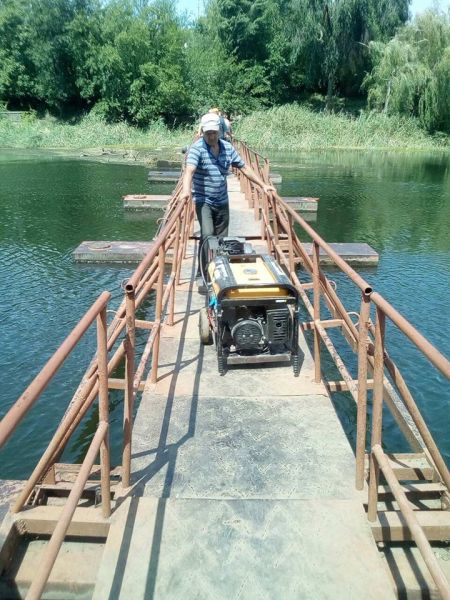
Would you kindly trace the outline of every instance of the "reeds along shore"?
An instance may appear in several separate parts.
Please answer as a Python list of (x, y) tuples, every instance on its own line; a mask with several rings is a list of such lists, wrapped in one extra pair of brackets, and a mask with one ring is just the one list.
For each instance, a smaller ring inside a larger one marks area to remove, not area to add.
[[(258, 149), (303, 150), (338, 148), (427, 150), (450, 150), (449, 136), (445, 134), (429, 135), (420, 128), (416, 119), (362, 111), (357, 117), (345, 113), (317, 112), (306, 106), (291, 104), (256, 112), (235, 119), (233, 125), (236, 136), (244, 140), (251, 146)], [(161, 121), (154, 123), (146, 129), (140, 129), (123, 122), (109, 124), (96, 115), (86, 115), (74, 124), (48, 117), (40, 119), (31, 114), (25, 114), (17, 123), (0, 117), (0, 148), (54, 148), (65, 149), (111, 147), (140, 148), (183, 147), (190, 142), (197, 125), (193, 123), (182, 127), (169, 128)]]

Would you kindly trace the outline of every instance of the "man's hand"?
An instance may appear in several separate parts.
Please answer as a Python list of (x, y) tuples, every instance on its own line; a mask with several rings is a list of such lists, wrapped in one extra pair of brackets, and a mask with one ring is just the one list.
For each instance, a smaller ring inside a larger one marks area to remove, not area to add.
[(189, 199), (191, 195), (191, 192), (193, 175), (196, 169), (196, 167), (192, 165), (186, 165), (183, 180), (183, 185), (180, 197), (181, 200)]
[(276, 188), (274, 186), (267, 184), (263, 184), (265, 185), (261, 186), (263, 190), (266, 194), (268, 194), (272, 192), (276, 192)]
[(245, 165), (239, 170), (245, 175), (254, 183), (260, 187), (264, 192), (264, 193), (268, 194), (276, 191), (275, 187), (271, 185), (265, 183), (255, 172), (249, 165)]

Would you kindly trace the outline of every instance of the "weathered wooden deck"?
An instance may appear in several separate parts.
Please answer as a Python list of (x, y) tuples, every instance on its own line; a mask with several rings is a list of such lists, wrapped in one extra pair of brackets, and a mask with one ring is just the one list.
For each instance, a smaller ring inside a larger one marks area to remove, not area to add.
[[(135, 420), (132, 467), (134, 486), (114, 513), (93, 598), (156, 598), (160, 599), (191, 598), (249, 599), (278, 598), (394, 598), (393, 587), (374, 541), (363, 507), (364, 496), (354, 489), (354, 457), (324, 385), (314, 382), (313, 361), (302, 334), (299, 342), (304, 356), (300, 376), (294, 379), (291, 367), (279, 365), (230, 367), (224, 377), (218, 376), (214, 346), (201, 346), (198, 335), (198, 312), (205, 300), (194, 287), (195, 248), (192, 243), (182, 269), (182, 280), (177, 291), (175, 326), (163, 328), (157, 384), (147, 384)], [(230, 181), (232, 214), (230, 235), (258, 235), (260, 230), (234, 181)]]

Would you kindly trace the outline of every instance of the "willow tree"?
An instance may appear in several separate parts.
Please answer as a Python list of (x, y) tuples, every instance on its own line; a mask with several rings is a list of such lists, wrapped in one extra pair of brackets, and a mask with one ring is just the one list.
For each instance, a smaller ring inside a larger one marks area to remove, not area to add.
[(292, 62), (301, 71), (307, 87), (312, 90), (326, 90), (328, 107), (336, 90), (347, 92), (358, 89), (363, 79), (368, 63), (368, 45), (371, 40), (387, 39), (392, 36), (397, 28), (408, 19), (408, 0), (290, 0), (289, 21), (286, 23), (292, 46)]
[(371, 108), (389, 113), (417, 116), (424, 127), (431, 131), (435, 130), (450, 131), (450, 25), (448, 15), (428, 12), (416, 19), (414, 23), (406, 26), (387, 44), (371, 43), (371, 49), (374, 67), (364, 80), (364, 85), (368, 91), (368, 104)]

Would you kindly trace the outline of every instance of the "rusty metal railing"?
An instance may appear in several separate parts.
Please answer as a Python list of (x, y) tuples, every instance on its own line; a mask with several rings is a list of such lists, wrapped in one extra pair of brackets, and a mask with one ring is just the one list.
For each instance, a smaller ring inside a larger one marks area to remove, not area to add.
[[(97, 358), (98, 364), (97, 375), (99, 391), (99, 424), (75, 483), (45, 551), (39, 570), (27, 594), (27, 599), (32, 600), (40, 598), (61, 546), (73, 515), (96, 457), (100, 451), (101, 481), (101, 497), (102, 513), (105, 518), (109, 517), (111, 510), (109, 432), (109, 401), (107, 373), (106, 311), (108, 302), (111, 296), (109, 292), (103, 292), (43, 368), (0, 422), (0, 447), (5, 443), (30, 409), (38, 399), (53, 377), (95, 320), (97, 324)], [(34, 487), (27, 484), (20, 494), (11, 511), (16, 512), (20, 510)]]
[[(180, 282), (181, 261), (185, 256), (193, 218), (193, 204), (187, 199), (181, 200), (179, 184), (174, 192), (162, 224), (150, 250), (125, 285), (125, 296), (108, 328), (106, 314), (110, 292), (103, 292), (24, 392), (0, 422), (0, 449), (9, 438), (50, 382), (52, 378), (92, 323), (97, 319), (97, 351), (50, 443), (11, 508), (12, 513), (21, 512), (36, 487), (51, 470), (83, 418), (97, 397), (99, 398), (99, 424), (45, 552), (41, 567), (29, 590), (27, 598), (39, 598), (43, 591), (97, 456), (100, 451), (102, 509), (103, 517), (108, 518), (111, 512), (110, 467), (109, 442), (109, 389), (124, 389), (123, 449), (121, 474), (123, 487), (128, 487), (130, 482), (133, 407), (137, 391), (141, 389), (146, 365), (151, 357), (150, 381), (157, 380), (160, 336), (162, 324), (174, 325), (175, 286)], [(136, 320), (136, 311), (153, 291), (155, 295), (155, 317), (153, 321)], [(136, 351), (136, 327), (150, 331), (138, 365), (135, 365)], [(125, 376), (123, 380), (110, 378), (111, 374), (125, 358)], [(118, 346), (108, 362), (108, 353), (119, 340)], [(172, 266), (166, 271), (168, 262)]]
[[(49, 541), (42, 556), (37, 573), (27, 593), (26, 600), (39, 600), (41, 597), (69, 527), (77, 506), (82, 494), (97, 455), (101, 450), (108, 432), (108, 424), (103, 421), (101, 421), (92, 440), (75, 482)], [(109, 487), (109, 464), (106, 475), (102, 473), (102, 501), (103, 499), (103, 483)], [(109, 510), (108, 513), (103, 513), (105, 517), (109, 517)]]
[[(241, 186), (262, 225), (261, 236), (267, 243), (269, 249), (289, 273), (311, 317), (311, 321), (303, 324), (303, 330), (312, 330), (314, 334), (313, 349), (316, 382), (322, 381), (320, 349), (322, 344), (327, 348), (344, 381), (325, 383), (330, 391), (349, 391), (357, 405), (357, 423), (355, 485), (360, 490), (364, 488), (367, 420), (367, 390), (373, 389), (373, 405), (369, 465), (368, 520), (375, 521), (377, 514), (379, 471), (381, 467), (418, 546), (443, 598), (450, 598), (450, 587), (416, 518), (411, 516), (408, 503), (382, 450), (382, 407), (385, 402), (413, 450), (423, 450), (441, 480), (450, 491), (450, 475), (444, 460), (399, 370), (387, 353), (385, 342), (385, 322), (387, 317), (395, 326), (431, 363), (445, 377), (450, 378), (450, 362), (395, 309), (341, 258), (315, 231), (309, 224), (275, 193), (266, 196), (241, 175)], [(332, 285), (319, 266), (319, 251), (324, 252), (331, 260), (358, 288), (361, 298), (358, 328), (353, 322)], [(358, 377), (354, 380), (327, 332), (330, 327), (338, 327), (358, 357)], [(265, 182), (270, 183), (268, 161), (241, 142), (237, 142), (240, 153)], [(295, 224), (312, 239), (312, 258), (306, 251), (294, 229)], [(311, 277), (311, 282), (302, 283), (296, 273), (299, 262)], [(326, 320), (321, 319), (321, 297), (334, 318)], [(370, 321), (371, 305), (375, 307), (376, 317), (375, 326)], [(405, 411), (417, 429), (419, 436), (415, 434), (405, 416)], [(391, 376), (395, 389), (387, 378), (385, 369)], [(307, 293), (308, 289), (313, 291), (312, 303)], [(399, 396), (402, 403), (401, 411), (396, 401)], [(367, 378), (373, 372), (373, 379)]]

